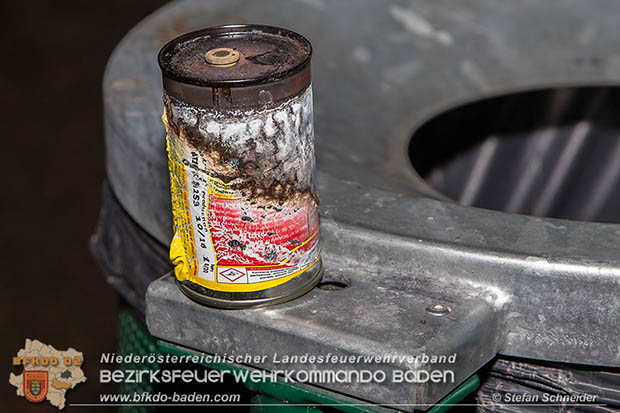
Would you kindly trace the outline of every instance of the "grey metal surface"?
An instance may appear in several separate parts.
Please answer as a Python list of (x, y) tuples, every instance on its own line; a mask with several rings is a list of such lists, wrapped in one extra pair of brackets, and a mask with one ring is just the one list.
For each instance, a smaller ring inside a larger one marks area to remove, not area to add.
[[(401, 288), (395, 289), (393, 285), (403, 283), (397, 272), (384, 277), (377, 283), (375, 272), (365, 272), (356, 279), (351, 287), (336, 291), (325, 291), (318, 288), (295, 300), (293, 305), (282, 304), (264, 309), (225, 311), (204, 307), (185, 298), (176, 285), (172, 275), (166, 275), (150, 285), (147, 302), (147, 323), (150, 331), (168, 341), (218, 354), (266, 356), (265, 362), (255, 366), (263, 369), (297, 371), (355, 370), (385, 373), (386, 381), (374, 380), (364, 383), (354, 381), (317, 383), (313, 384), (360, 399), (405, 410), (426, 410), (425, 404), (437, 401), (493, 357), (498, 347), (500, 317), (484, 298), (472, 296), (468, 290), (461, 291), (458, 285), (437, 282), (434, 286), (444, 289), (439, 302), (455, 308), (450, 315), (439, 317), (428, 314), (424, 308), (437, 302), (432, 297), (437, 291), (423, 287), (413, 289)], [(400, 383), (392, 379), (395, 371), (413, 372), (421, 370), (431, 371), (454, 371), (454, 382), (438, 383)], [(276, 363), (287, 356), (301, 356), (305, 354), (324, 357), (362, 357), (359, 362), (318, 363)], [(432, 364), (398, 359), (409, 356), (447, 356), (457, 352), (456, 363)], [(395, 358), (381, 363), (363, 361), (365, 357), (387, 357)], [(337, 261), (331, 265), (332, 275), (337, 277), (342, 272)]]
[(239, 22), (258, 22), (292, 28), (310, 39), (314, 46), (313, 75), (318, 168), (334, 176), (404, 193), (414, 193), (425, 185), (411, 168), (407, 153), (410, 135), (423, 121), (443, 110), (484, 96), (553, 85), (617, 83), (620, 79), (620, 52), (616, 47), (619, 30), (615, 20), (620, 5), (614, 1), (598, 1), (596, 7), (579, 0), (552, 2), (474, 0), (450, 1), (294, 0), (247, 1), (243, 0), (193, 0), (172, 3), (148, 17), (128, 34), (110, 58), (104, 80), (107, 169), (114, 191), (130, 214), (150, 233), (164, 243), (170, 239), (168, 179), (161, 121), (161, 81), (156, 62), (157, 51), (169, 40), (188, 31), (216, 24)]
[[(239, 312), (217, 311), (190, 303), (166, 277), (151, 284), (147, 300), (147, 322), (154, 335), (208, 352), (255, 350), (266, 345), (289, 352), (337, 349), (350, 353), (402, 351), (414, 355), (429, 349), (459, 352), (459, 377), (463, 378), (496, 353), (565, 362), (620, 366), (620, 284), (620, 226), (530, 217), (461, 206), (445, 201), (417, 176), (408, 159), (408, 141), (417, 126), (440, 111), (477, 98), (518, 90), (561, 85), (617, 84), (620, 80), (620, 54), (617, 48), (619, 2), (601, 1), (594, 7), (588, 2), (400, 1), (256, 1), (176, 1), (143, 21), (123, 41), (110, 59), (104, 82), (108, 174), (114, 191), (129, 214), (160, 242), (167, 243), (171, 236), (169, 189), (161, 114), (161, 85), (155, 57), (160, 46), (178, 34), (201, 27), (231, 22), (258, 22), (288, 27), (308, 37), (314, 45), (313, 80), (315, 91), (315, 122), (326, 277), (345, 278), (352, 286), (338, 291), (314, 291), (291, 303), (267, 309)], [(371, 391), (362, 385), (348, 385), (336, 390), (377, 402), (432, 403), (450, 389), (439, 386), (383, 386)], [(419, 320), (426, 306), (439, 300), (454, 309), (448, 316), (432, 319), (420, 331)]]

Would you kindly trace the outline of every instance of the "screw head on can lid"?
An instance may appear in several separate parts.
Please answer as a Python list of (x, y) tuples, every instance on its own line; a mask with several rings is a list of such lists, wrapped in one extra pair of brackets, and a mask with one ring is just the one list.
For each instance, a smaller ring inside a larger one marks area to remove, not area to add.
[(205, 53), (205, 59), (209, 64), (221, 67), (229, 67), (234, 65), (239, 61), (240, 55), (238, 51), (234, 49), (226, 47), (221, 47), (217, 48), (213, 48)]
[(439, 304), (438, 303), (431, 306), (426, 307), (426, 312), (432, 315), (440, 317), (449, 314), (451, 311), (450, 307), (446, 306), (447, 305)]

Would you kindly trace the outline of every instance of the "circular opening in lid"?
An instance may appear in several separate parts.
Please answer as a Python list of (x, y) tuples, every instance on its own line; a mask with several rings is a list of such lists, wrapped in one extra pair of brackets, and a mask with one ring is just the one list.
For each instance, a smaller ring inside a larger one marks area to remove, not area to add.
[(600, 222), (620, 222), (620, 88), (614, 87), (576, 87), (572, 88), (557, 88), (509, 94), (469, 103), (442, 113), (427, 121), (413, 134), (409, 149), (410, 158), (415, 169), (433, 188), (464, 205), (530, 215)]

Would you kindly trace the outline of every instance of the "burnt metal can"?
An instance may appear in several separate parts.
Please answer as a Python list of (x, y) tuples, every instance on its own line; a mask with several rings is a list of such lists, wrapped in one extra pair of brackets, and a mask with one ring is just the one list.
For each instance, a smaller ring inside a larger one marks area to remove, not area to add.
[(181, 35), (164, 46), (158, 57), (163, 76), (164, 123), (166, 127), (174, 229), (170, 252), (179, 288), (190, 298), (204, 304), (224, 308), (248, 308), (283, 302), (304, 294), (320, 281), (322, 272), (319, 237), (318, 194), (316, 189), (312, 95), (310, 65), (312, 50), (310, 42), (301, 35), (282, 28), (258, 25), (225, 25)]

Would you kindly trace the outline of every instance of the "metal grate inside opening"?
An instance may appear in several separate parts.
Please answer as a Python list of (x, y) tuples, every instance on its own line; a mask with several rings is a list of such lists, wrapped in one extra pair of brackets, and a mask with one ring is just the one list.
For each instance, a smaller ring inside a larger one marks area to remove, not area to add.
[(586, 221), (609, 222), (620, 223), (620, 87), (576, 87), (538, 90), (503, 95), (469, 103), (442, 113), (423, 124), (413, 135), (409, 149), (410, 158), (416, 171), (435, 189), (461, 204), (509, 212)]

